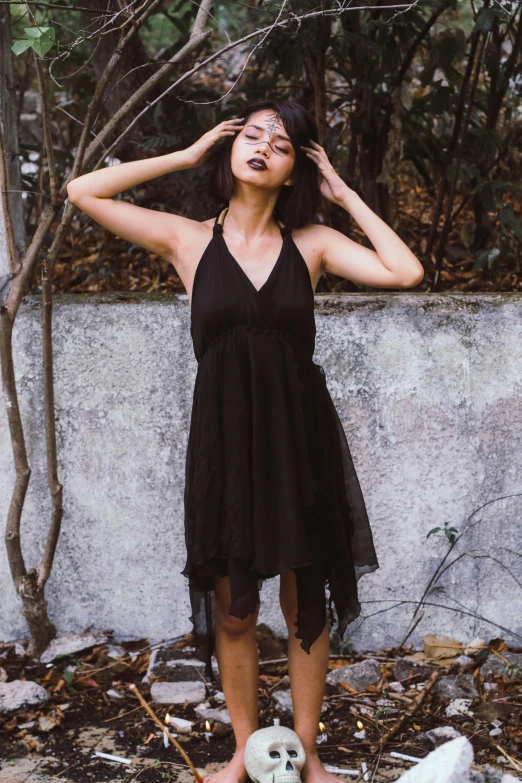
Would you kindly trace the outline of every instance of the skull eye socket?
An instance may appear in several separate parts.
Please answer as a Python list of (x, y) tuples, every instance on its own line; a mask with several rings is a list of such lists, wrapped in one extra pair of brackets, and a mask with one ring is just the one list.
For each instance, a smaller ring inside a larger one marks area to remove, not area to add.
[(280, 758), (280, 754), (278, 751), (274, 750), (272, 751), (270, 751), (269, 754), (271, 758)]
[(291, 757), (297, 757), (298, 754), (297, 751), (293, 750), (289, 750), (288, 753)]

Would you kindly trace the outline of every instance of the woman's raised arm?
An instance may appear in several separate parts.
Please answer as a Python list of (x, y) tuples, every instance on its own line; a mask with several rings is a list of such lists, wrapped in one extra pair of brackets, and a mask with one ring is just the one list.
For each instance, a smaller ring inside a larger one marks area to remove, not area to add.
[(195, 221), (178, 215), (144, 208), (113, 197), (138, 184), (174, 171), (195, 168), (205, 161), (212, 146), (221, 138), (237, 131), (242, 127), (238, 120), (226, 120), (205, 134), (189, 148), (153, 158), (127, 162), (90, 172), (71, 180), (66, 187), (70, 201), (111, 232), (137, 245), (144, 247), (176, 264), (177, 252), (184, 234), (191, 229)]

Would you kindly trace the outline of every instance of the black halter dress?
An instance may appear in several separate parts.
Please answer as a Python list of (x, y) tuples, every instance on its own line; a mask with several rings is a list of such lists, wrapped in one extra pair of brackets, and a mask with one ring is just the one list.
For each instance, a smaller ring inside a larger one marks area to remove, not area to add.
[(326, 625), (326, 584), (330, 592), (328, 607), (330, 621), (333, 625), (332, 602), (337, 613), (337, 630), (342, 640), (347, 625), (361, 613), (356, 586), (361, 575), (379, 568), (363, 496), (340, 419), (327, 388), (324, 369), (313, 361), (315, 342), (314, 292), (307, 264), (295, 244), (290, 229), (279, 222), (283, 241), (280, 253), (265, 283), (258, 290), (231, 254), (222, 235), (227, 206), (216, 218), (212, 237), (196, 269), (191, 302), (191, 334), (197, 365), (185, 468), (184, 517), (187, 558), (182, 574), (188, 578), (196, 656), (206, 663), (206, 674), (213, 679), (211, 656), (215, 648), (215, 576), (230, 576), (231, 594), (230, 614), (242, 619), (255, 610), (264, 580), (291, 569), (295, 572), (298, 603), (295, 635), (307, 653)]

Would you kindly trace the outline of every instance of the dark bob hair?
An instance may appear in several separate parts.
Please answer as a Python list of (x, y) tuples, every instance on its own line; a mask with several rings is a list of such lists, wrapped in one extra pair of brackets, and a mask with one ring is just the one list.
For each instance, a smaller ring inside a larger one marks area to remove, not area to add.
[[(294, 185), (282, 187), (274, 209), (274, 216), (291, 228), (298, 228), (314, 220), (321, 201), (321, 196), (318, 179), (318, 169), (316, 163), (306, 156), (300, 145), (310, 146), (310, 140), (318, 141), (318, 132), (315, 118), (302, 106), (293, 100), (277, 99), (268, 99), (245, 106), (238, 116), (244, 117), (243, 124), (247, 125), (250, 119), (255, 113), (266, 110), (272, 110), (279, 116), (291, 140), (295, 153), (295, 164), (291, 174), (294, 179)], [(223, 205), (220, 209), (226, 206), (235, 189), (235, 179), (230, 165), (231, 149), (237, 135), (227, 136), (224, 141), (218, 143), (209, 158), (214, 164), (211, 171), (209, 187), (211, 195)]]

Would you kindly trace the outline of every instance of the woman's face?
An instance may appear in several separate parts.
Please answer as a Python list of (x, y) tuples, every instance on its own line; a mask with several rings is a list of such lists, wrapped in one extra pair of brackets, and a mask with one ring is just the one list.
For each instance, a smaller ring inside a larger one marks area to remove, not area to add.
[[(290, 177), (295, 161), (295, 151), (280, 117), (271, 110), (265, 110), (252, 115), (245, 123), (244, 127), (235, 138), (231, 150), (231, 167), (234, 177), (243, 182), (272, 190), (277, 189), (286, 184), (293, 184)], [(262, 167), (257, 169), (247, 163), (253, 158), (257, 158), (264, 162), (266, 168)]]

